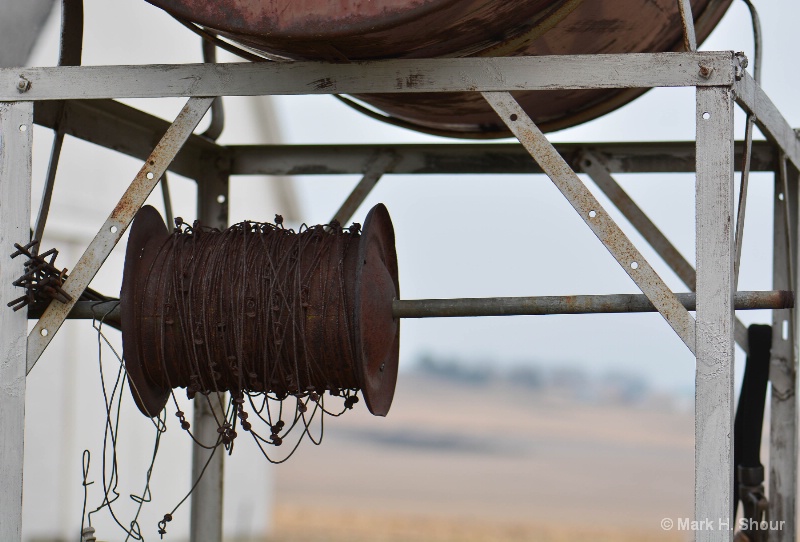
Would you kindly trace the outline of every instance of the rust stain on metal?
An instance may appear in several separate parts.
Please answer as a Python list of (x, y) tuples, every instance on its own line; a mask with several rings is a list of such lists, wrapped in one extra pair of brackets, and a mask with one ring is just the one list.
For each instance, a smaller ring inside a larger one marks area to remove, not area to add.
[[(357, 0), (308, 0), (300, 3), (287, 0), (147, 0), (182, 19), (191, 20), (220, 35), (270, 54), (294, 60), (356, 61), (389, 58), (420, 58), (478, 56), (520, 56), (681, 51), (684, 47), (684, 30), (676, 0), (598, 0), (590, 1), (568, 0)], [(421, 129), (469, 137), (509, 137), (509, 131), (480, 97), (469, 93), (423, 93), (396, 95), (386, 94), (357, 96), (373, 106)], [(515, 93), (518, 100), (543, 131), (556, 130), (590, 120), (618, 108), (643, 93), (643, 89), (540, 91)], [(732, 0), (693, 0), (697, 41), (702, 42), (721, 19)], [(412, 78), (398, 78), (396, 89), (413, 88), (416, 83)]]

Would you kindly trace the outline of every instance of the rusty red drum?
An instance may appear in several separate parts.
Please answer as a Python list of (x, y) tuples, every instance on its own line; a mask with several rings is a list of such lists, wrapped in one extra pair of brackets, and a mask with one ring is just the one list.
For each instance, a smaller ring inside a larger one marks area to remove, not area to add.
[[(410, 58), (633, 53), (678, 51), (682, 49), (683, 33), (677, 0), (238, 0), (147, 0), (179, 18), (196, 23), (212, 32), (281, 60), (329, 60), (341, 62), (390, 58)], [(477, 138), (508, 137), (510, 132), (479, 94), (472, 93), (356, 95), (362, 101), (420, 131), (456, 137)], [(544, 131), (563, 129), (601, 116), (640, 96), (646, 89), (587, 90), (514, 92), (516, 99)], [(698, 42), (704, 41), (722, 17), (733, 0), (693, 0), (692, 5)]]

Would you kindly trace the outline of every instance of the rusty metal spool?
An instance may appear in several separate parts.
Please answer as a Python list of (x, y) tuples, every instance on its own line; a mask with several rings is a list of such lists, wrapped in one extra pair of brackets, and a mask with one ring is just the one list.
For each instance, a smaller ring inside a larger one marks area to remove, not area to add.
[[(121, 294), (122, 334), (125, 364), (136, 404), (144, 415), (155, 417), (164, 406), (173, 388), (186, 388), (189, 395), (219, 391), (269, 393), (282, 397), (315, 397), (325, 391), (361, 390), (370, 412), (383, 417), (389, 411), (396, 383), (399, 351), (399, 321), (392, 316), (392, 301), (400, 296), (393, 228), (387, 209), (380, 203), (368, 213), (363, 229), (316, 226), (297, 233), (277, 227), (244, 223), (223, 231), (202, 229), (196, 224), (190, 235), (178, 229), (170, 234), (156, 209), (144, 206), (134, 219), (127, 247)], [(286, 265), (262, 266), (255, 270), (244, 260), (259, 261), (252, 257), (277, 248), (288, 235), (306, 248), (285, 256)], [(280, 282), (298, 284), (295, 277), (304, 277), (301, 287), (280, 289)], [(230, 254), (210, 253), (221, 245), (230, 248)], [(291, 333), (280, 335), (281, 326), (291, 326)], [(259, 290), (259, 281), (270, 286)], [(291, 338), (298, 329), (302, 336)]]
[[(683, 50), (683, 31), (677, 0), (380, 0), (308, 1), (274, 0), (146, 0), (183, 20), (195, 22), (210, 32), (266, 54), (276, 60), (326, 60), (340, 62), (395, 58), (411, 58), (636, 53), (678, 51)], [(355, 97), (390, 116), (390, 120), (420, 131), (454, 137), (477, 138), (509, 137), (511, 132), (479, 95), (473, 93), (362, 94)], [(514, 92), (515, 98), (543, 131), (560, 130), (601, 116), (639, 97), (646, 89), (605, 89)], [(693, 0), (692, 6), (698, 43), (703, 41), (718, 23), (733, 0)]]

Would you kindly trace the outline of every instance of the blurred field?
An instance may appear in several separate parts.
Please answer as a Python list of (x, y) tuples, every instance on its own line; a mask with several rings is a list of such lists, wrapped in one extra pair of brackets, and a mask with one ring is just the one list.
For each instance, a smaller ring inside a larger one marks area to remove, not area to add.
[(273, 541), (446, 541), (687, 540), (686, 533), (661, 530), (661, 519), (692, 516), (693, 496), (693, 415), (664, 399), (650, 396), (631, 402), (604, 397), (588, 400), (554, 388), (537, 389), (506, 379), (472, 383), (417, 373), (402, 374), (392, 410), (386, 419), (371, 417), (362, 401), (350, 415), (326, 422), (324, 441), (319, 448), (305, 441), (291, 461), (277, 467)]

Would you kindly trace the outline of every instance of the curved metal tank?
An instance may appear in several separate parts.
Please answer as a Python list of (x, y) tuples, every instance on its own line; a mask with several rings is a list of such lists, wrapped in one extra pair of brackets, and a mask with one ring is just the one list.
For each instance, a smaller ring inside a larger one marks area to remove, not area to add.
[[(181, 19), (195, 22), (208, 30), (280, 60), (317, 60), (350, 61), (389, 58), (426, 58), (448, 56), (506, 56), (682, 51), (683, 35), (677, 0), (216, 0), (146, 0)], [(375, 94), (355, 97), (423, 132), (460, 137), (507, 137), (511, 134), (480, 95), (465, 93)], [(646, 89), (514, 92), (515, 97), (544, 131), (567, 128), (608, 113), (642, 94)], [(693, 0), (692, 5), (698, 42), (704, 40), (722, 17), (733, 0)]]

